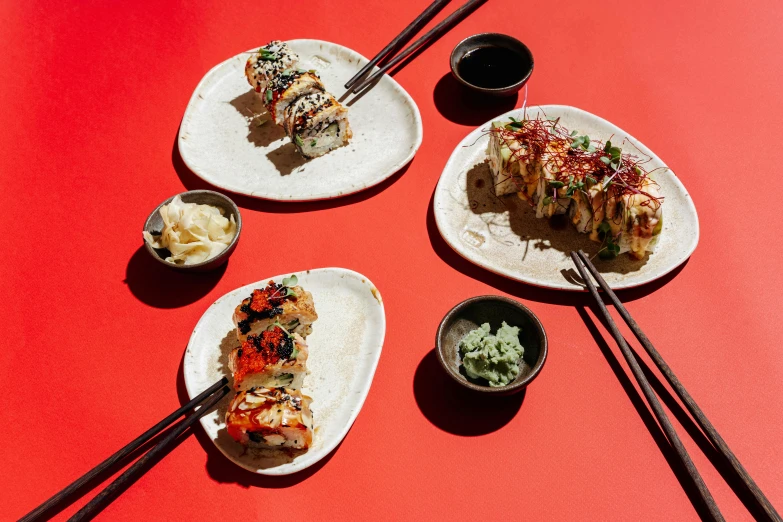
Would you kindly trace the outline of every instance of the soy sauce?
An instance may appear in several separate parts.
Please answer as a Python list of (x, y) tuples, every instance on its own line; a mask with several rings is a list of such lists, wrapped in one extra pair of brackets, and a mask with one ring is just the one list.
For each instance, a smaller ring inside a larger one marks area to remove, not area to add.
[(500, 88), (510, 86), (522, 80), (527, 72), (533, 67), (530, 58), (505, 47), (487, 46), (470, 50), (459, 61), (457, 67), (459, 75), (467, 82), (473, 85), (484, 88)]

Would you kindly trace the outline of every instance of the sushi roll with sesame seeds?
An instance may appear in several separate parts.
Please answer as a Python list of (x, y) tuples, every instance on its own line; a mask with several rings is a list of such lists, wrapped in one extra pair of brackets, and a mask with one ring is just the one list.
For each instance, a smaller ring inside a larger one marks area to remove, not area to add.
[(313, 424), (310, 406), (312, 399), (299, 391), (285, 388), (266, 388), (261, 387), (239, 392), (230, 404), (226, 414), (226, 422), (228, 434), (239, 443), (249, 448), (286, 448), (304, 450), (309, 449), (313, 439)]
[(284, 279), (284, 283), (293, 286), (288, 286), (269, 281), (266, 287), (254, 290), (249, 297), (245, 299), (236, 307), (233, 318), (237, 331), (238, 340), (242, 343), (246, 341), (249, 334), (259, 334), (276, 322), (288, 331), (305, 337), (312, 332), (312, 324), (318, 317), (314, 306), (312, 294), (296, 284), (296, 280), (292, 281)]
[(268, 111), (273, 115), (275, 122), (279, 125), (283, 124), (285, 109), (291, 104), (304, 95), (324, 92), (325, 88), (318, 75), (313, 71), (306, 71), (302, 69), (289, 69), (275, 76), (268, 82), (267, 87), (263, 94), (264, 103)]
[(347, 118), (348, 110), (342, 105), (330, 94), (323, 92), (317, 92), (300, 97), (284, 110), (284, 128), (300, 153), (307, 158), (313, 158), (323, 155), (336, 148), (346, 145), (352, 136), (352, 132)]
[(274, 325), (259, 334), (248, 335), (246, 341), (232, 351), (229, 358), (229, 367), (233, 374), (235, 390), (246, 390), (256, 386), (273, 387), (287, 387), (293, 389), (300, 389), (307, 371), (306, 364), (308, 353), (307, 346), (303, 338), (296, 333), (292, 334), (279, 326)]
[(278, 40), (274, 40), (253, 53), (247, 61), (245, 68), (245, 74), (248, 81), (251, 86), (256, 92), (263, 95), (266, 90), (268, 82), (285, 70), (293, 68), (298, 62), (299, 58), (286, 43)]

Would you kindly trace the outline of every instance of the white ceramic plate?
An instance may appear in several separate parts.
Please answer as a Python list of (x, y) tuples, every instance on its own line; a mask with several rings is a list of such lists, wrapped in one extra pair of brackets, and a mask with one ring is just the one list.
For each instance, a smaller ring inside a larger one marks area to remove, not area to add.
[[(353, 137), (348, 145), (312, 160), (302, 158), (281, 128), (270, 121), (259, 127), (258, 122), (270, 118), (264, 106), (245, 78), (244, 69), (249, 53), (242, 53), (218, 65), (206, 74), (197, 87), (188, 105), (180, 127), (178, 146), (184, 162), (197, 175), (214, 186), (233, 192), (265, 199), (292, 201), (329, 199), (357, 192), (377, 184), (386, 179), (410, 161), (420, 146), (423, 134), (421, 117), (415, 102), (395, 80), (387, 76), (353, 104), (347, 100)], [(303, 68), (317, 70), (329, 92), (339, 99), (345, 91), (343, 86), (368, 60), (351, 49), (332, 43), (316, 40), (294, 40), (287, 42), (300, 57)]]
[[(307, 339), (309, 354), (307, 364), (309, 371), (302, 391), (313, 398), (312, 406), (315, 427), (313, 444), (309, 450), (295, 456), (279, 450), (245, 450), (228, 435), (225, 425), (225, 412), (233, 393), (221, 401), (218, 408), (200, 419), (205, 431), (222, 453), (241, 467), (264, 475), (287, 475), (309, 467), (330, 453), (344, 438), (358, 414), (368, 393), (381, 352), (385, 334), (385, 313), (380, 294), (370, 281), (360, 274), (343, 268), (325, 268), (295, 272), (301, 286), (312, 293), (319, 319), (313, 324), (313, 332)], [(271, 279), (279, 283), (286, 274), (241, 287), (221, 297), (207, 309), (194, 330), (187, 348), (184, 360), (184, 377), (188, 395), (193, 398), (224, 376), (231, 377), (228, 367), (228, 355), (237, 342), (232, 316), (236, 306), (256, 288), (264, 286)]]
[[(492, 122), (488, 122), (469, 134), (455, 149), (443, 170), (434, 195), (434, 212), (438, 229), (448, 244), (464, 258), (495, 273), (533, 285), (564, 290), (583, 290), (568, 253), (580, 248), (591, 254), (600, 250), (600, 244), (589, 241), (586, 235), (577, 233), (570, 225), (565, 230), (553, 230), (546, 219), (536, 219), (534, 211), (515, 195), (495, 197), (489, 166), (485, 162), (489, 138), (486, 132)], [(635, 287), (662, 277), (686, 261), (696, 247), (699, 236), (699, 223), (695, 207), (686, 189), (670, 169), (661, 169), (651, 176), (660, 184), (660, 192), (664, 196), (663, 211), (664, 224), (661, 238), (654, 252), (638, 262), (624, 254), (611, 261), (595, 260), (596, 266), (612, 289)], [(653, 152), (623, 130), (598, 116), (570, 106), (546, 105), (526, 109), (530, 119), (540, 114), (557, 119), (567, 128), (600, 140), (610, 139), (628, 152), (651, 157), (646, 166), (649, 170), (666, 166)], [(492, 121), (521, 116), (518, 109), (496, 117)]]

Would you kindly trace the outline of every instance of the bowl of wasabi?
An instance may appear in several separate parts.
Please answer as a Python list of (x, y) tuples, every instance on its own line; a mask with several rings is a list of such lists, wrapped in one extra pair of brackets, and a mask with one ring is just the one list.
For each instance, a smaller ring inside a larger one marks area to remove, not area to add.
[(540, 321), (532, 311), (517, 301), (506, 297), (489, 295), (470, 298), (458, 304), (448, 312), (439, 325), (436, 338), (436, 345), (438, 358), (445, 371), (460, 384), (475, 391), (499, 395), (507, 395), (519, 392), (526, 388), (539, 373), (546, 359), (548, 347), (546, 333)]

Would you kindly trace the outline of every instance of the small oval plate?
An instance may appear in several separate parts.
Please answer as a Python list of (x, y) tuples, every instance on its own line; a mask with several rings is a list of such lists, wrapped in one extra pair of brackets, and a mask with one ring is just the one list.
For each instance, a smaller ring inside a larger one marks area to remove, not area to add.
[[(600, 244), (593, 242), (569, 225), (563, 230), (554, 230), (546, 219), (536, 219), (528, 204), (513, 194), (501, 197), (494, 196), (491, 173), (485, 161), (489, 138), (487, 133), (492, 121), (523, 117), (519, 108), (498, 116), (470, 133), (455, 149), (442, 172), (434, 196), (434, 213), (439, 231), (447, 243), (464, 258), (492, 272), (533, 285), (562, 290), (579, 291), (584, 290), (569, 254), (571, 250), (583, 249), (590, 255), (600, 250)], [(596, 266), (612, 289), (619, 289), (639, 286), (662, 277), (686, 261), (695, 249), (699, 239), (699, 223), (696, 209), (685, 187), (671, 170), (667, 168), (656, 171), (652, 176), (665, 199), (663, 205), (663, 231), (655, 252), (638, 261), (624, 254), (611, 261), (596, 260)], [(650, 149), (618, 127), (599, 117), (575, 107), (556, 105), (546, 105), (527, 108), (527, 117), (560, 118), (560, 123), (567, 128), (600, 140), (610, 139), (625, 151), (651, 158), (646, 165), (649, 170), (666, 166)]]
[[(309, 160), (303, 158), (281, 128), (272, 122), (261, 100), (249, 85), (245, 77), (244, 66), (251, 53), (245, 51), (211, 69), (195, 89), (182, 120), (178, 140), (179, 151), (186, 165), (198, 176), (212, 185), (233, 192), (259, 198), (284, 201), (322, 200), (348, 195), (373, 186), (388, 178), (411, 160), (422, 142), (422, 121), (417, 105), (404, 89), (387, 74), (352, 105), (350, 98), (344, 101), (349, 110), (348, 117), (354, 135), (348, 145), (334, 150), (323, 156)], [(302, 68), (317, 70), (329, 92), (338, 99), (345, 91), (342, 85), (369, 61), (356, 52), (340, 45), (320, 40), (290, 40), (289, 45), (300, 56)]]
[[(313, 324), (313, 332), (307, 339), (309, 354), (303, 392), (312, 397), (315, 431), (313, 443), (309, 450), (295, 455), (279, 450), (246, 450), (228, 435), (225, 424), (225, 413), (233, 394), (221, 401), (217, 409), (201, 418), (201, 424), (220, 451), (236, 464), (248, 470), (265, 475), (286, 475), (300, 471), (316, 463), (330, 453), (344, 438), (357, 416), (368, 393), (381, 352), (385, 334), (385, 313), (380, 294), (371, 282), (359, 273), (341, 268), (325, 268), (296, 272), (300, 285), (312, 293), (319, 319)], [(235, 307), (256, 288), (263, 287), (271, 279), (279, 282), (289, 274), (264, 279), (237, 289), (221, 297), (207, 309), (194, 330), (184, 356), (184, 378), (188, 394), (192, 399), (224, 376), (231, 377), (228, 367), (228, 355), (237, 342), (232, 318)]]

